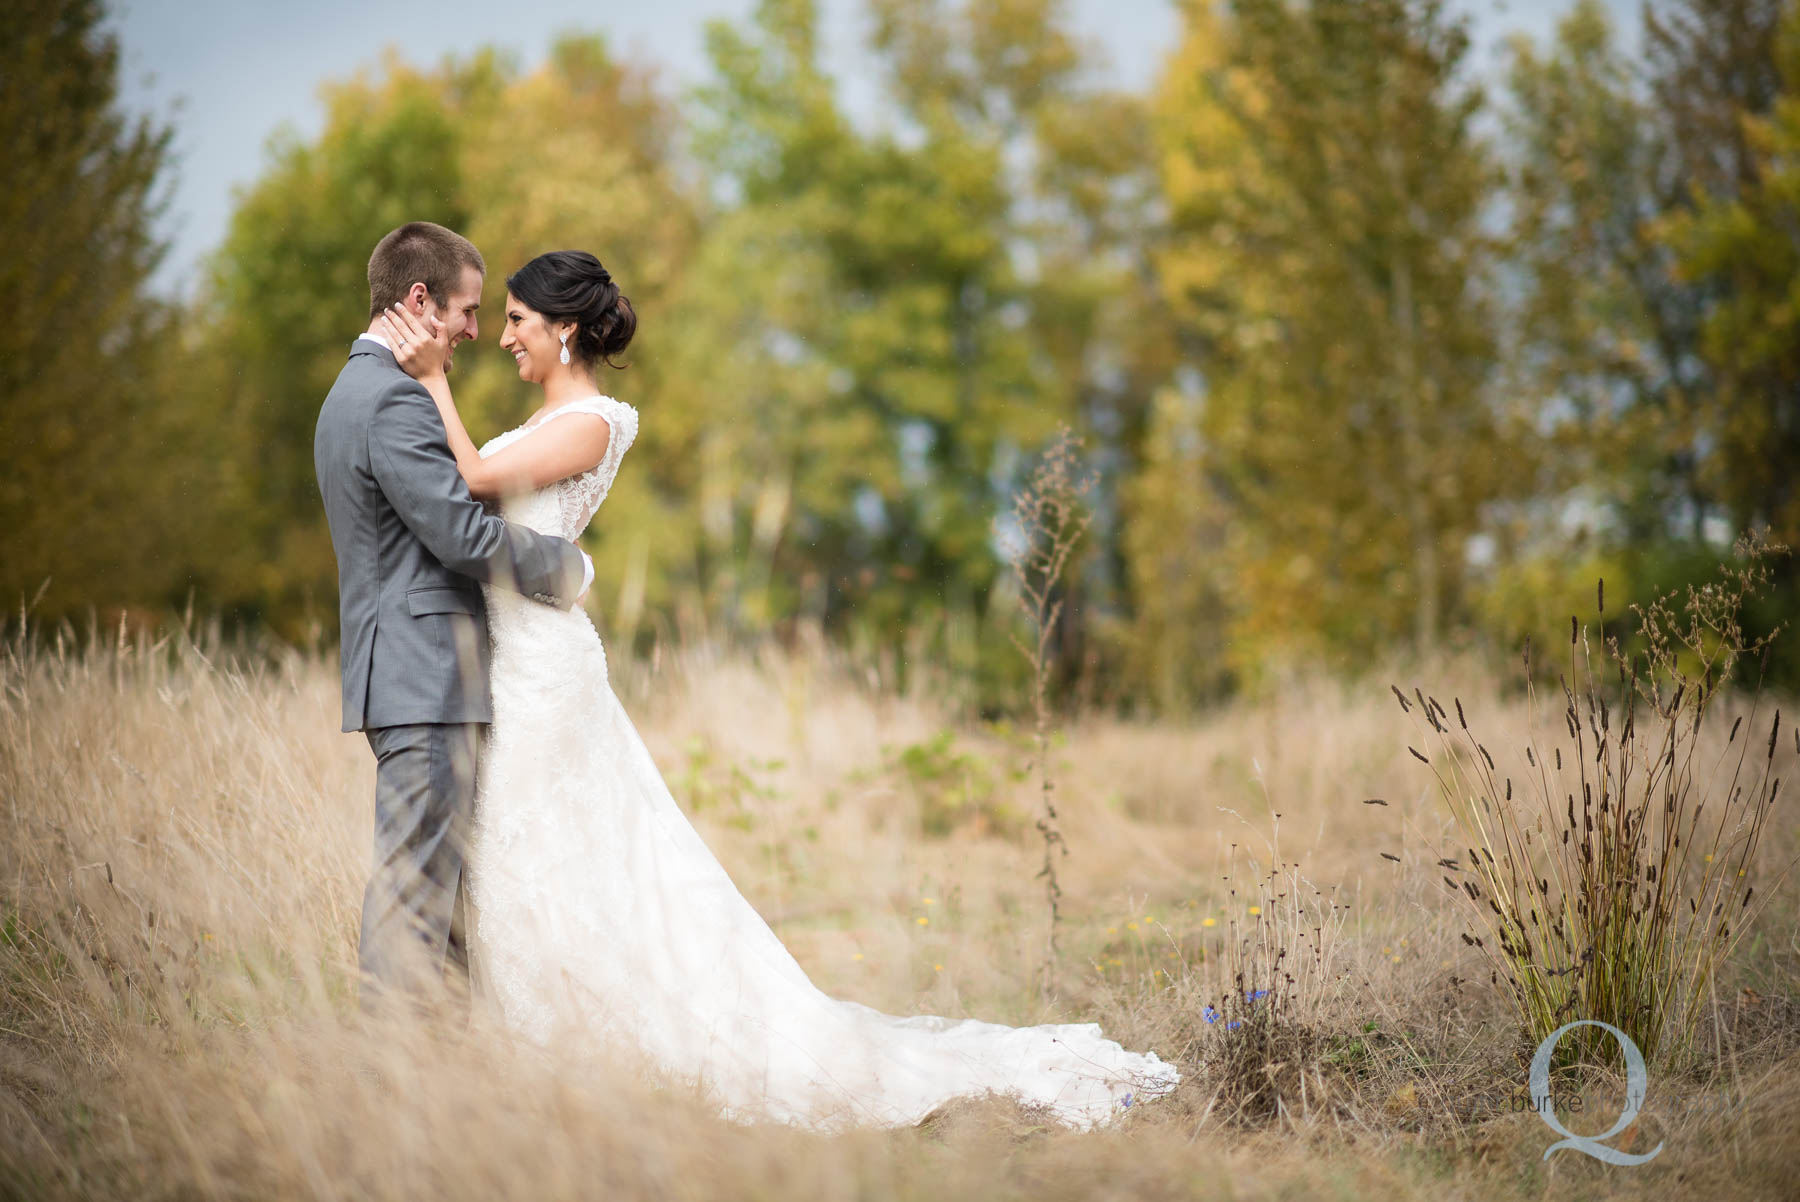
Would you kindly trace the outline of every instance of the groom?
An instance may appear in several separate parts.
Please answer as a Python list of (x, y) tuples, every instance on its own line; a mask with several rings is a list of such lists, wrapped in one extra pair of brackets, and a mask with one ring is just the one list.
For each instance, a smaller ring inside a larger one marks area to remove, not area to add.
[(505, 523), (473, 499), (458, 471), (438, 409), (427, 390), (403, 372), (379, 330), (378, 316), (396, 304), (444, 324), (452, 348), (475, 337), (485, 264), (472, 243), (440, 225), (416, 221), (393, 230), (377, 244), (369, 263), (370, 321), (323, 404), (315, 434), (315, 467), (339, 569), (343, 731), (364, 731), (377, 759), (373, 870), (364, 895), (359, 953), (365, 1010), (387, 994), (424, 998), (441, 986), (447, 956), (461, 973), (468, 971), (452, 927), (460, 919), (463, 840), (472, 807), (480, 726), (491, 721), (485, 606), (477, 581), (510, 588), (557, 608), (572, 609), (593, 579), (592, 562), (570, 542)]

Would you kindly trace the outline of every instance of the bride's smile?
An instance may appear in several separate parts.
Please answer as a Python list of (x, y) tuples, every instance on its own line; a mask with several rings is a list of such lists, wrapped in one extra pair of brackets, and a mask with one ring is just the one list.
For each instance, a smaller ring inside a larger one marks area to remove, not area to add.
[(573, 375), (574, 362), (563, 351), (569, 337), (575, 332), (576, 322), (549, 323), (542, 315), (523, 304), (509, 292), (506, 299), (499, 346), (515, 359), (521, 380), (548, 386), (557, 373)]

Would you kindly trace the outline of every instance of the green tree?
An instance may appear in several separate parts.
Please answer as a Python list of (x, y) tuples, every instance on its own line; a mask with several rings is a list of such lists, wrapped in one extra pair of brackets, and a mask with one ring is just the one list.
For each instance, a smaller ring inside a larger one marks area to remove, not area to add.
[[(1735, 190), (1702, 191), (1693, 208), (1669, 215), (1662, 231), (1677, 257), (1678, 278), (1704, 292), (1697, 346), (1713, 381), (1700, 427), (1709, 449), (1700, 467), (1700, 482), (1736, 530), (1767, 529), (1774, 540), (1800, 547), (1800, 10), (1791, 6), (1776, 45), (1781, 90), (1764, 113), (1742, 111), (1738, 127), (1745, 158), (1733, 176)], [(1800, 579), (1791, 558), (1778, 564), (1775, 605), (1763, 622), (1791, 613)], [(1787, 677), (1800, 676), (1800, 657), (1787, 647), (1782, 653)]]
[[(1195, 446), (1208, 488), (1177, 506), (1183, 484), (1153, 476), (1139, 483), (1140, 506), (1156, 497), (1168, 522), (1140, 567), (1147, 614), (1168, 546), (1189, 550), (1212, 579), (1191, 596), (1224, 599), (1227, 669), (1251, 673), (1280, 660), (1319, 655), (1334, 663), (1398, 641), (1429, 649), (1461, 610), (1465, 549), (1487, 506), (1530, 472), (1516, 427), (1492, 395), (1496, 358), (1491, 291), (1497, 246), (1482, 222), (1499, 175), (1473, 127), (1484, 98), (1464, 81), (1465, 31), (1437, 0), (1239, 0), (1186, 7), (1187, 29), (1159, 95), (1171, 232), (1161, 271), (1194, 348), (1199, 374), (1187, 403), (1161, 406), (1155, 439)], [(1148, 632), (1217, 619), (1204, 612), (1156, 615)], [(1191, 665), (1193, 687), (1203, 689), (1220, 664)]]
[(946, 116), (928, 114), (916, 149), (887, 134), (864, 135), (847, 122), (816, 60), (816, 13), (810, 3), (766, 3), (754, 40), (721, 28), (714, 33), (714, 56), (722, 81), (716, 96), (712, 163), (743, 192), (745, 249), (759, 260), (749, 278), (766, 279), (788, 265), (801, 273), (785, 291), (810, 294), (788, 311), (765, 310), (759, 337), (776, 369), (745, 400), (757, 417), (785, 405), (783, 394), (808, 377), (825, 384), (825, 395), (791, 409), (784, 426), (791, 441), (776, 457), (797, 464), (796, 519), (806, 531), (805, 567), (822, 578), (826, 620), (856, 619), (878, 641), (896, 641), (916, 613), (914, 580), (931, 580), (964, 594), (985, 594), (996, 573), (987, 533), (995, 499), (989, 476), (1000, 439), (1026, 442), (1049, 427), (1024, 330), (1000, 317), (1021, 291), (1003, 241), (1008, 199), (998, 145), (963, 136)]
[(1520, 204), (1521, 259), (1530, 295), (1518, 361), (1537, 375), (1521, 385), (1574, 408), (1591, 442), (1607, 452), (1581, 466), (1610, 495), (1621, 542), (1638, 547), (1701, 542), (1705, 519), (1729, 508), (1717, 490), (1719, 379), (1701, 345), (1706, 315), (1729, 291), (1724, 281), (1685, 269), (1669, 225), (1703, 204), (1729, 203), (1754, 184), (1758, 168), (1745, 121), (1768, 113), (1779, 86), (1773, 47), (1782, 0), (1667, 0), (1644, 7), (1644, 66), (1625, 60), (1598, 4), (1582, 0), (1564, 21), (1549, 55), (1517, 43), (1511, 79), (1520, 173), (1511, 192)]
[(1692, 414), (1696, 492), (1738, 531), (1765, 524), (1789, 544), (1800, 538), (1800, 493), (1794, 477), (1800, 465), (1800, 346), (1795, 316), (1796, 176), (1792, 158), (1800, 142), (1795, 96), (1800, 95), (1800, 8), (1780, 0), (1685, 0), (1664, 14), (1646, 13), (1656, 99), (1666, 112), (1671, 197), (1657, 231), (1673, 255), (1672, 278), (1687, 294), (1693, 313), (1693, 348), (1705, 374)]
[[(1704, 575), (1720, 551), (1704, 538), (1709, 517), (1737, 529), (1772, 520), (1787, 473), (1779, 435), (1783, 368), (1771, 359), (1752, 365), (1741, 350), (1780, 321), (1781, 238), (1750, 246), (1780, 226), (1762, 189), (1763, 173), (1776, 158), (1759, 149), (1780, 84), (1773, 47), (1778, 4), (1752, 0), (1673, 0), (1645, 9), (1646, 70), (1625, 57), (1596, 0), (1580, 0), (1545, 50), (1516, 41), (1509, 79), (1514, 262), (1520, 297), (1509, 348), (1509, 389), (1537, 400), (1558, 449), (1535, 485), (1536, 500), (1495, 522), (1509, 566), (1483, 589), (1488, 621), (1512, 641), (1566, 619), (1567, 598), (1584, 594), (1597, 574), (1607, 577), (1609, 595), (1624, 603)], [(1571, 546), (1554, 519), (1578, 504), (1588, 515), (1586, 546)]]
[[(998, 573), (989, 526), (1024, 455), (1043, 443), (1060, 417), (1081, 415), (1130, 452), (1143, 426), (1143, 379), (1167, 370), (1168, 344), (1134, 316), (1155, 307), (1138, 236), (1152, 202), (1147, 123), (1140, 103), (1081, 84), (1085, 56), (1064, 30), (1060, 4), (982, 0), (961, 5), (876, 3), (873, 45), (891, 104), (887, 128), (860, 130), (846, 118), (818, 61), (815, 6), (807, 0), (767, 0), (748, 31), (717, 25), (710, 36), (719, 82), (708, 94), (701, 154), (739, 203), (714, 234), (730, 244), (702, 260), (758, 284), (744, 304), (722, 308), (713, 324), (754, 368), (728, 384), (731, 411), (747, 418), (734, 445), (718, 457), (736, 481), (718, 489), (721, 513), (754, 513), (771, 462), (792, 476), (790, 532), (772, 551), (772, 579), (794, 582), (767, 611), (806, 614), (879, 644), (900, 645), (945, 614), (966, 628), (984, 621)], [(973, 656), (984, 640), (945, 634), (931, 651)], [(750, 523), (720, 518), (723, 545)]]
[(1792, 0), (1659, 0), (1644, 6), (1644, 53), (1647, 60), (1652, 114), (1661, 127), (1658, 179), (1662, 200), (1670, 207), (1690, 199), (1695, 192), (1711, 196), (1731, 195), (1753, 186), (1760, 172), (1760, 156), (1742, 116), (1767, 114), (1784, 88), (1783, 73), (1775, 58), (1775, 44), (1784, 14), (1792, 11)]
[(95, 0), (30, 0), (8, 12), (10, 31), (0, 51), (0, 150), (10, 168), (0, 202), (0, 286), (15, 302), (14, 349), (0, 361), (0, 443), (8, 448), (7, 470), (0, 474), (0, 600), (13, 609), (50, 581), (37, 615), (44, 619), (77, 613), (92, 604), (155, 603), (177, 598), (185, 587), (197, 529), (187, 489), (206, 482), (194, 474), (191, 408), (165, 405), (159, 388), (170, 374), (162, 343), (177, 330), (172, 313), (147, 295), (144, 284), (161, 251), (152, 231), (170, 131), (151, 117), (128, 118), (117, 107), (118, 49)]
[(1645, 110), (1654, 156), (1652, 184), (1656, 207), (1650, 234), (1660, 272), (1641, 289), (1648, 300), (1666, 381), (1657, 409), (1663, 441), (1674, 445), (1668, 455), (1669, 501), (1688, 541), (1698, 544), (1708, 515), (1729, 516), (1730, 502), (1719, 493), (1720, 461), (1715, 451), (1722, 384), (1702, 346), (1707, 313), (1723, 301), (1727, 282), (1684, 267), (1667, 222), (1704, 204), (1729, 203), (1754, 185), (1760, 162), (1749, 140), (1747, 119), (1766, 117), (1781, 86), (1774, 49), (1782, 10), (1792, 8), (1791, 0), (1664, 0), (1644, 8), (1644, 51), (1648, 66)]
[(1145, 96), (1090, 87), (1082, 79), (1094, 66), (1094, 53), (1069, 32), (1063, 0), (985, 0), (959, 5), (875, 0), (876, 46), (886, 58), (895, 91), (916, 123), (941, 137), (998, 146), (1009, 200), (1001, 235), (1017, 270), (1018, 296), (1004, 309), (1029, 332), (1048, 400), (1079, 423), (1089, 467), (1098, 472), (1094, 497), (1097, 536), (1071, 573), (1065, 619), (1058, 626), (1057, 650), (1064, 680), (1081, 671), (1083, 685), (1112, 690), (1129, 666), (1118, 661), (1126, 618), (1138, 603), (1123, 553), (1122, 491), (1145, 459), (1160, 453), (1148, 440), (1152, 399), (1179, 361), (1175, 324), (1156, 282), (1154, 256), (1162, 209), (1152, 112)]
[(1513, 502), (1492, 508), (1487, 525), (1498, 551), (1472, 582), (1477, 621), (1510, 654), (1529, 636), (1541, 641), (1566, 627), (1570, 603), (1589, 594), (1600, 577), (1619, 607), (1637, 597), (1647, 571), (1639, 549), (1668, 543), (1671, 498), (1687, 489), (1679, 397), (1683, 338), (1662, 324), (1674, 311), (1665, 249), (1654, 235), (1660, 143), (1637, 65), (1624, 52), (1600, 0), (1576, 0), (1545, 47), (1521, 36), (1511, 41), (1503, 111), (1509, 246), (1505, 268), (1512, 298), (1504, 323), (1503, 390), (1534, 410), (1546, 453), (1535, 460), (1536, 473)]
[[(1539, 493), (1556, 496), (1585, 481), (1611, 497), (1626, 489), (1643, 499), (1618, 506), (1637, 537), (1662, 537), (1667, 484), (1657, 482), (1658, 466), (1635, 452), (1651, 450), (1649, 432), (1636, 425), (1646, 413), (1665, 408), (1678, 371), (1656, 329), (1658, 295), (1667, 287), (1665, 254), (1653, 238), (1651, 220), (1658, 210), (1654, 178), (1659, 150), (1645, 99), (1599, 0), (1579, 0), (1561, 22), (1547, 53), (1523, 38), (1514, 39), (1507, 82), (1508, 194), (1513, 206), (1511, 269), (1519, 279), (1521, 296), (1511, 331), (1509, 385), (1522, 394), (1559, 402), (1570, 426), (1590, 436), (1565, 446), (1558, 473), (1540, 482)], [(1521, 542), (1531, 534), (1521, 529), (1508, 532)]]

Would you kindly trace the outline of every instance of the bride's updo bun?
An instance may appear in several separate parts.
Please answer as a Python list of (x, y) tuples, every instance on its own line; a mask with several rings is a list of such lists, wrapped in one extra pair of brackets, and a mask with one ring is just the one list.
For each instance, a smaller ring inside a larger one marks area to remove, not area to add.
[(508, 277), (505, 284), (515, 298), (551, 322), (574, 321), (579, 328), (568, 343), (572, 356), (586, 367), (602, 362), (617, 369), (623, 366), (612, 359), (627, 347), (635, 333), (636, 319), (634, 309), (598, 259), (585, 251), (555, 251), (535, 257)]

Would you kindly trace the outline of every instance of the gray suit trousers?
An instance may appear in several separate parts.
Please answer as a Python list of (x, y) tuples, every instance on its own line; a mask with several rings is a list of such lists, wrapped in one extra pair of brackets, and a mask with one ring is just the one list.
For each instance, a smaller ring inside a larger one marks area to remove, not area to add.
[(416, 724), (373, 728), (365, 732), (377, 759), (373, 870), (364, 895), (359, 953), (364, 1009), (377, 1009), (386, 996), (421, 999), (444, 993), (445, 965), (467, 985), (467, 959), (461, 936), (463, 859), (475, 794), (475, 770), (481, 727), (475, 724)]

